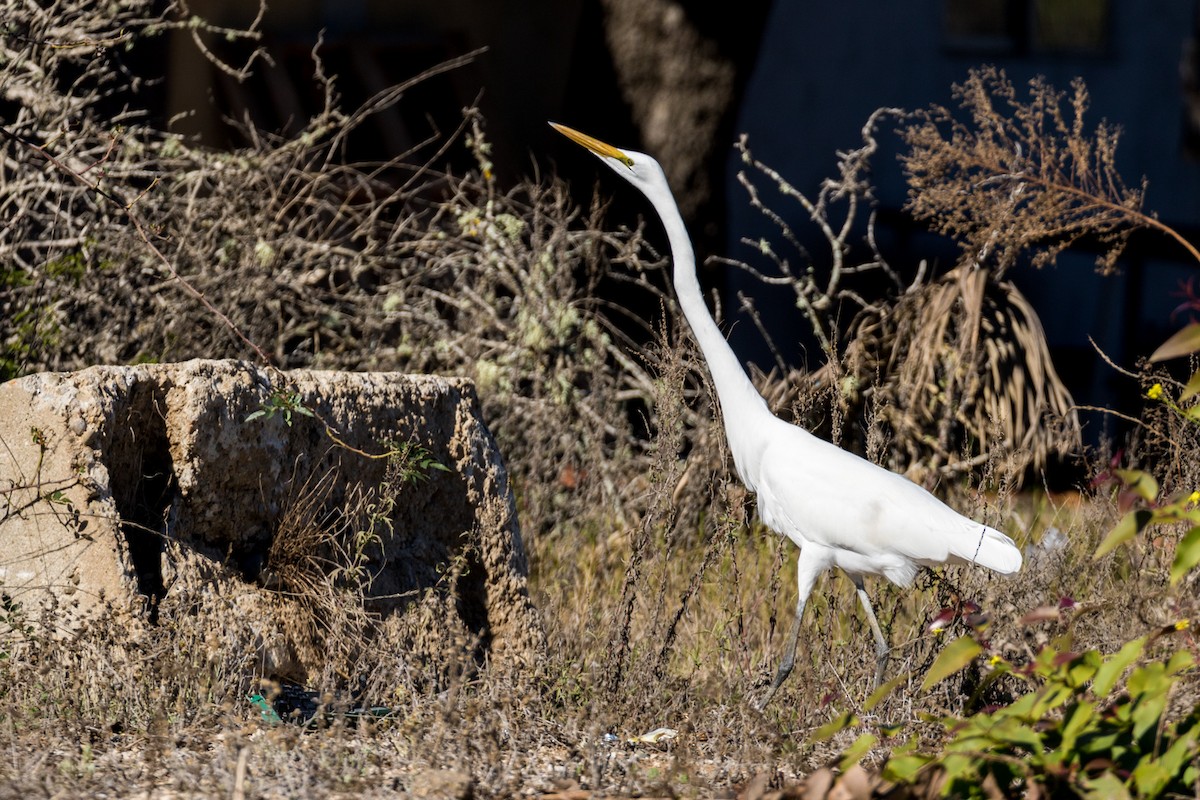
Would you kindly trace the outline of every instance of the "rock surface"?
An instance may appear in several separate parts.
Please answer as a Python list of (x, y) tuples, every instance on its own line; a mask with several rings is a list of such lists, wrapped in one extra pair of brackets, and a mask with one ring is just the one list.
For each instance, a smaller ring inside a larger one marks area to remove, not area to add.
[(414, 648), (436, 656), (437, 640), (471, 641), (478, 658), (528, 664), (545, 641), (527, 592), (527, 567), (507, 474), (468, 380), (397, 374), (269, 370), (242, 362), (200, 360), (177, 364), (90, 368), (78, 372), (35, 374), (0, 385), (0, 589), (23, 608), (50, 607), (67, 629), (103, 611), (122, 614), (133, 624), (156, 625), (160, 616), (203, 613), (232, 614), (255, 620), (261, 670), (300, 681), (321, 668), (323, 642), (295, 624), (297, 596), (308, 582), (334, 586), (330, 571), (347, 566), (359, 568), (365, 612), (385, 625), (432, 597), (406, 635)]

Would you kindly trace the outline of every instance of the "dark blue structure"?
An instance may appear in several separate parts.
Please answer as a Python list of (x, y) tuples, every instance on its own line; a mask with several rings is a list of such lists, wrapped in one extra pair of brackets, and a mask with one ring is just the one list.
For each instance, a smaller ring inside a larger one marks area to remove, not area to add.
[[(1122, 128), (1117, 163), (1128, 185), (1149, 179), (1144, 207), (1194, 241), (1200, 233), (1200, 168), (1195, 115), (1200, 114), (1195, 85), (1197, 4), (1178, 0), (916, 0), (904, 3), (870, 0), (835, 3), (777, 0), (766, 28), (757, 66), (744, 95), (738, 128), (748, 133), (754, 154), (811, 197), (824, 178), (836, 174), (835, 151), (859, 147), (862, 123), (881, 106), (921, 109), (935, 103), (952, 107), (951, 84), (962, 81), (974, 65), (995, 64), (1020, 88), (1038, 74), (1065, 92), (1076, 75), (1084, 79), (1091, 95), (1089, 128), (1103, 119)], [(1009, 273), (1038, 309), (1061, 373), (1080, 404), (1106, 405), (1136, 398), (1137, 387), (1102, 363), (1089, 342), (1089, 337), (1118, 363), (1131, 366), (1186, 321), (1186, 316), (1171, 318), (1182, 280), (1200, 279), (1200, 269), (1177, 244), (1158, 234), (1137, 235), (1115, 277), (1095, 274), (1093, 253), (1066, 253), (1054, 267), (1039, 271), (1021, 267)], [(906, 226), (899, 212), (907, 191), (895, 155), (899, 138), (889, 134), (875, 162), (885, 249), (898, 268), (928, 257), (944, 270), (954, 265), (958, 250)], [(744, 166), (733, 153), (729, 165), (729, 253), (749, 257), (740, 237), (772, 236), (774, 230), (738, 196), (745, 194), (732, 177)], [(741, 324), (735, 332), (740, 353), (753, 352), (762, 342), (750, 325)], [(775, 207), (798, 229), (804, 229), (802, 209), (781, 200)], [(747, 277), (730, 274), (731, 288), (753, 288)]]

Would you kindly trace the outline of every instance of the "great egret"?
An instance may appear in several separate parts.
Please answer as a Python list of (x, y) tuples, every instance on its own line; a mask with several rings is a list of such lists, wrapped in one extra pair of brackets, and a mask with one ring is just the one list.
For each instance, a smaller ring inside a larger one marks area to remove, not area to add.
[(707, 309), (699, 284), (692, 245), (660, 164), (647, 154), (619, 149), (563, 125), (550, 123), (556, 130), (587, 149), (647, 197), (659, 215), (668, 236), (673, 262), (674, 285), (680, 306), (705, 357), (719, 400), (730, 450), (739, 478), (757, 497), (759, 516), (766, 525), (789, 538), (800, 548), (797, 564), (798, 596), (795, 617), (778, 671), (759, 708), (765, 707), (793, 669), (803, 611), (818, 575), (832, 567), (840, 567), (853, 581), (875, 640), (877, 652), (876, 686), (881, 681), (889, 650), (864, 587), (864, 575), (881, 575), (898, 586), (909, 587), (919, 567), (948, 563), (974, 563), (1006, 575), (1018, 571), (1023, 557), (1009, 536), (957, 513), (920, 486), (776, 417), (759, 394)]

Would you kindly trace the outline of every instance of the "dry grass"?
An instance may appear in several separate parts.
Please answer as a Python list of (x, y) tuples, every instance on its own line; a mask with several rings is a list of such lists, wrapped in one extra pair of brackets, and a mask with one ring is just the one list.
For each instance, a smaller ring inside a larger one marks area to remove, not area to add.
[[(414, 616), (363, 641), (362, 555), (372, 547), (369, 510), (390, 496), (387, 486), (365, 486), (340, 515), (328, 516), (321, 481), (299, 488), (279, 527), (264, 579), (330, 653), (330, 670), (309, 687), (334, 715), (324, 728), (269, 723), (247, 698), (262, 676), (255, 624), (222, 592), (194, 590), (205, 614), (180, 614), (134, 630), (105, 619), (61, 640), (53, 614), (6, 605), (0, 669), (0, 781), (7, 795), (194, 797), (534, 796), (580, 785), (599, 795), (724, 796), (762, 773), (776, 786), (826, 763), (854, 734), (816, 742), (812, 732), (844, 710), (858, 711), (865, 726), (888, 723), (896, 733), (867, 758), (878, 762), (890, 741), (942, 735), (922, 715), (966, 712), (980, 675), (971, 669), (923, 694), (919, 683), (946, 639), (969, 630), (960, 613), (942, 634), (928, 628), (942, 609), (983, 608), (992, 650), (1020, 661), (1051, 637), (1072, 634), (1077, 648), (1114, 649), (1132, 635), (1198, 612), (1194, 579), (1170, 590), (1166, 580), (1174, 531), (1093, 562), (1090, 554), (1122, 511), (1105, 490), (1066, 497), (1005, 489), (1003, 458), (993, 454), (943, 488), (955, 506), (1011, 533), (1030, 558), (1013, 580), (957, 567), (923, 575), (913, 591), (870, 585), (881, 623), (895, 646), (888, 676), (908, 675), (887, 700), (866, 714), (874, 650), (847, 580), (824, 578), (809, 603), (800, 668), (764, 715), (748, 706), (771, 679), (794, 604), (794, 550), (753, 522), (752, 501), (731, 474), (705, 373), (640, 231), (606, 232), (599, 209), (583, 218), (553, 181), (500, 191), (487, 175), (483, 122), (469, 113), (460, 136), (437, 145), (470, 153), (478, 168), (454, 176), (406, 156), (386, 165), (338, 165), (337, 143), (366, 117), (331, 107), (293, 140), (266, 140), (229, 155), (201, 152), (132, 122), (115, 136), (95, 106), (103, 88), (86, 69), (73, 85), (80, 106), (27, 111), (16, 128), (81, 169), (103, 160), (113, 192), (137, 197), (136, 212), (156, 225), (175, 278), (108, 202), (11, 140), (6, 145), (4, 207), (25, 210), (0, 231), (4, 351), (12, 371), (75, 367), (96, 361), (254, 355), (205, 305), (213, 306), (281, 365), (429, 371), (473, 376), (513, 476), (530, 560), (532, 594), (543, 616), (548, 643), (542, 664), (527, 673), (474, 668), (469, 641), (426, 642), (422, 661), (408, 647), (444, 598), (425, 598)], [(1163, 475), (1165, 492), (1189, 491), (1198, 485), (1196, 428), (1157, 408), (1135, 453)], [(790, 386), (787, 402), (797, 413), (837, 414), (828, 383)], [(37, 48), (35, 38), (21, 56), (40, 59), (52, 78), (70, 64), (90, 64), (88, 52)], [(70, 37), (97, 36), (87, 3), (53, 6)], [(1024, 625), (1021, 616), (1065, 597), (1077, 608)], [(626, 739), (663, 726), (680, 731), (669, 743), (628, 745)], [(361, 700), (390, 707), (386, 719), (341, 716)], [(883, 428), (868, 426), (867, 453), (886, 454)], [(613, 281), (622, 288), (623, 309), (602, 301)], [(625, 312), (648, 308), (659, 327)], [(9, 59), (5, 86), (22, 85)], [(1004, 701), (1005, 684), (980, 701)], [(136, 8), (120, 24), (138, 31)], [(62, 91), (54, 80), (27, 90)], [(864, 415), (892, 413), (867, 403)], [(1180, 695), (1196, 696), (1194, 677)]]
[[(969, 671), (923, 695), (918, 686), (942, 643), (969, 630), (961, 619), (938, 635), (927, 628), (940, 609), (975, 601), (989, 617), (992, 649), (1019, 663), (1049, 639), (1071, 632), (1078, 648), (1114, 649), (1127, 639), (1199, 611), (1193, 586), (1166, 589), (1169, 548), (1149, 540), (1093, 566), (1090, 553), (1118, 513), (1104, 498), (1067, 502), (1036, 495), (973, 509), (1015, 531), (1033, 554), (1018, 579), (1002, 579), (962, 568), (923, 576), (913, 592), (872, 584), (878, 614), (895, 648), (888, 677), (912, 672), (887, 701), (865, 714), (874, 650), (847, 580), (827, 577), (810, 601), (800, 670), (764, 716), (751, 711), (747, 701), (762, 692), (773, 671), (792, 604), (792, 546), (740, 519), (741, 493), (729, 482), (713, 504), (714, 522), (674, 532), (655, 524), (634, 570), (638, 533), (590, 520), (595, 533), (580, 531), (571, 548), (551, 536), (532, 542), (533, 590), (550, 636), (545, 660), (537, 676), (467, 670), (440, 687), (414, 679), (397, 637), (379, 636), (376, 650), (349, 662), (393, 709), (392, 717), (371, 722), (336, 721), (319, 731), (266, 723), (246, 698), (256, 672), (253, 622), (225, 607), (220, 629), (197, 622), (210, 614), (166, 620), (158, 627), (134, 632), (102, 622), (64, 643), (51, 638), (52, 612), (9, 637), (0, 671), (0, 714), (6, 741), (0, 776), (14, 790), (123, 796), (152, 790), (165, 796), (226, 795), (235, 784), (238, 758), (245, 751), (248, 796), (381, 796), (438, 781), (469, 781), (476, 797), (535, 795), (572, 781), (604, 794), (677, 793), (711, 797), (764, 771), (780, 782), (822, 766), (861, 729), (850, 729), (829, 742), (811, 741), (813, 731), (843, 711), (857, 711), (866, 729), (894, 725), (898, 742), (915, 733), (934, 743), (943, 733), (921, 721), (922, 714), (963, 713), (979, 675)], [(669, 747), (626, 746), (624, 740), (664, 725), (681, 731)], [(1023, 626), (1022, 614), (1073, 597), (1077, 610)], [(345, 711), (352, 702), (332, 679), (324, 688), (332, 711)], [(1052, 527), (1066, 535), (1065, 545), (1038, 551)], [(467, 650), (468, 643), (447, 643), (446, 652)], [(984, 700), (1004, 701), (1003, 687)], [(1180, 693), (1195, 697), (1193, 680)]]

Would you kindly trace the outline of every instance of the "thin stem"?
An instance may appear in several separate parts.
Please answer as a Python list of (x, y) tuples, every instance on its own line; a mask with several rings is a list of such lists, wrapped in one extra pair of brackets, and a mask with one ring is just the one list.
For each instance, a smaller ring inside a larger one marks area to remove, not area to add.
[(135, 204), (145, 193), (140, 194), (133, 201), (129, 202), (101, 186), (98, 180), (94, 182), (85, 178), (83, 173), (74, 169), (48, 152), (43, 147), (0, 125), (0, 135), (29, 149), (55, 168), (98, 196), (116, 206), (133, 227), (139, 237), (173, 280), (177, 282), (236, 336), (240, 340), (254, 351), (262, 363), (268, 367), (273, 366), (270, 357), (255, 343), (248, 338), (228, 316), (214, 306), (205, 295), (178, 272), (170, 261), (152, 241), (143, 222), (133, 209)]

